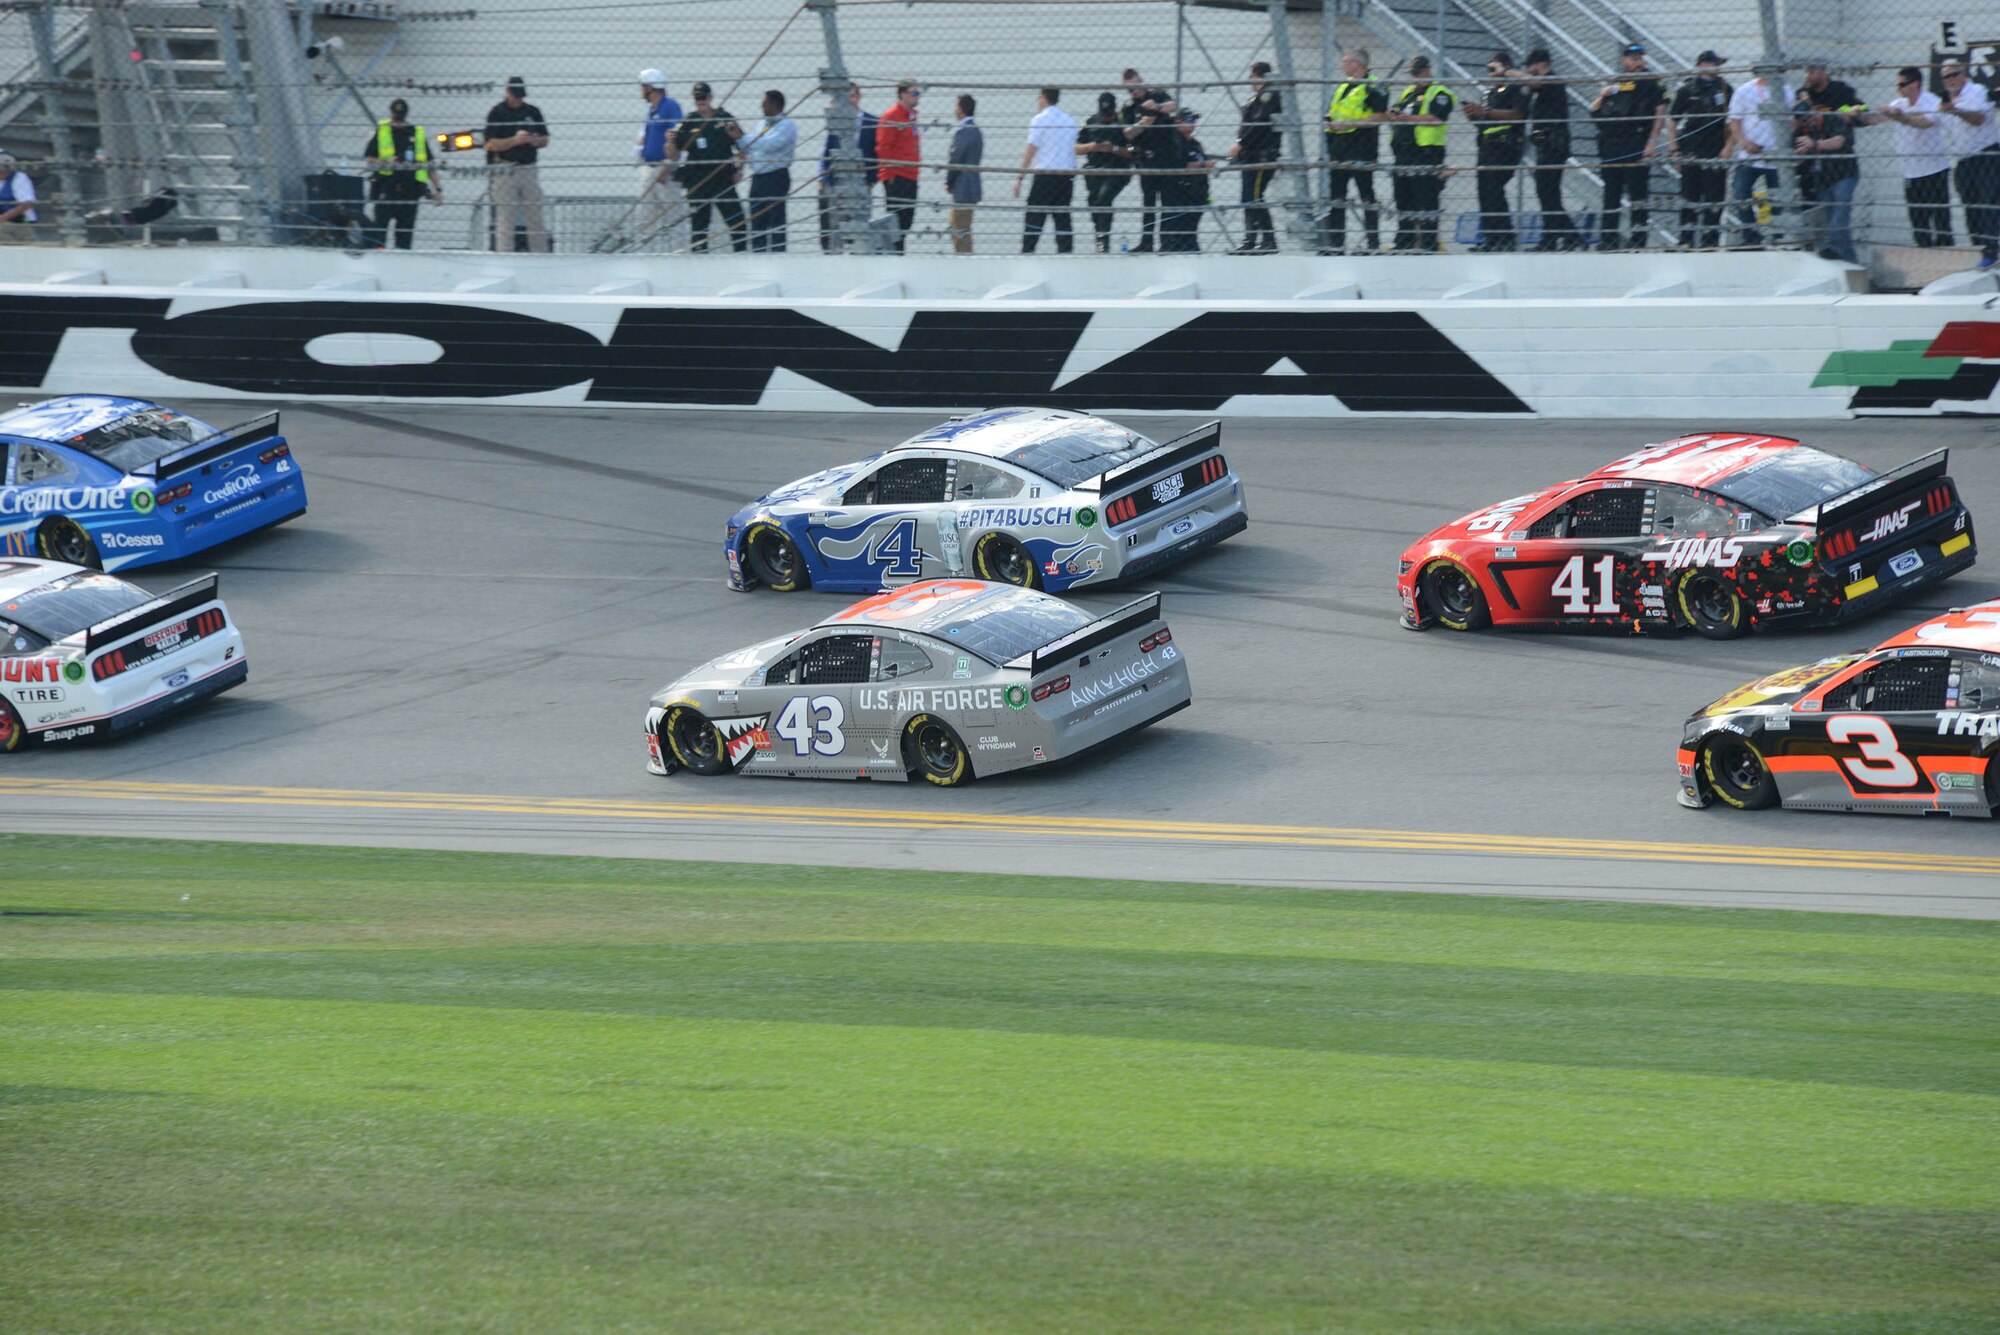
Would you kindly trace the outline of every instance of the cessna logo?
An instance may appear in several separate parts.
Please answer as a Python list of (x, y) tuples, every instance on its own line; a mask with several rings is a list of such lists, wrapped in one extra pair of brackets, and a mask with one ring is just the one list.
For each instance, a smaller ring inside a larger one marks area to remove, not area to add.
[(1727, 568), (1736, 566), (1742, 556), (1742, 543), (1735, 539), (1713, 539), (1694, 538), (1673, 541), (1665, 550), (1645, 554), (1643, 559), (1649, 562), (1664, 562), (1669, 570), (1675, 570), (1690, 566), (1704, 566)]
[(1150, 493), (1156, 502), (1163, 504), (1170, 503), (1181, 495), (1184, 488), (1184, 478), (1177, 474), (1154, 483)]
[(96, 540), (101, 547), (111, 550), (160, 547), (164, 545), (163, 535), (157, 534), (140, 534), (116, 532), (98, 534)]
[(1858, 542), (1863, 545), (1908, 528), (1912, 513), (1923, 505), (1920, 499), (1893, 511), (1881, 515), (1870, 528), (1859, 536)]

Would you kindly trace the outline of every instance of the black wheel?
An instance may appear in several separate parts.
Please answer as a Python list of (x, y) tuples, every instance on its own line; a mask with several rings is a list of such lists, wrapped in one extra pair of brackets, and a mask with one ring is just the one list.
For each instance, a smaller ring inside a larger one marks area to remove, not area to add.
[(729, 768), (725, 746), (718, 729), (692, 706), (680, 705), (668, 707), (659, 726), (659, 735), (676, 761), (692, 773), (705, 776), (726, 773)]
[(1748, 628), (1747, 607), (1739, 591), (1728, 581), (1709, 571), (1692, 569), (1681, 577), (1677, 593), (1680, 611), (1684, 620), (1699, 634), (1707, 638), (1725, 640), (1740, 637)]
[(0, 698), (0, 754), (10, 753), (20, 748), (24, 743), (26, 734), (19, 717), (9, 702)]
[(2000, 751), (1994, 751), (1987, 754), (1984, 789), (1990, 810), (2000, 815)]
[(807, 572), (801, 553), (789, 537), (776, 525), (761, 522), (751, 526), (743, 545), (753, 576), (773, 590), (779, 592), (797, 591), (807, 582)]
[(1702, 772), (1714, 794), (1727, 805), (1740, 809), (1762, 809), (1774, 805), (1778, 799), (1776, 782), (1762, 756), (1748, 741), (1733, 734), (1724, 733), (1704, 746), (1701, 759)]
[(37, 547), (41, 556), (49, 560), (93, 568), (101, 568), (100, 556), (89, 533), (73, 520), (63, 516), (55, 516), (44, 521), (37, 533)]
[(1039, 580), (1034, 561), (1019, 541), (1004, 533), (988, 533), (981, 538), (974, 549), (975, 571), (981, 579), (1031, 588), (1038, 586)]
[(958, 735), (946, 722), (926, 715), (917, 715), (906, 725), (903, 742), (905, 762), (911, 773), (939, 786), (956, 786), (973, 778), (969, 758)]
[(1439, 560), (1425, 569), (1420, 582), (1420, 593), (1440, 625), (1455, 631), (1470, 631), (1485, 625), (1489, 620), (1485, 598), (1472, 576), (1456, 563)]

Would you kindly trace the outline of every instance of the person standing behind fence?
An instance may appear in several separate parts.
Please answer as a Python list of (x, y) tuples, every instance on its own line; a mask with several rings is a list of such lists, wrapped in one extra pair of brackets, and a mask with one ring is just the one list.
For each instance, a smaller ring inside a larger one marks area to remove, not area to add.
[[(1266, 202), (1276, 163), (1282, 157), (1282, 138), (1275, 121), (1283, 111), (1281, 94), (1266, 85), (1272, 68), (1268, 62), (1258, 61), (1250, 67), (1250, 86), (1254, 97), (1242, 108), (1238, 136), (1228, 155), (1240, 168), (1240, 193), (1245, 231), (1244, 241), (1233, 253), (1245, 255), (1277, 252), (1278, 244), (1274, 219)], [(1386, 95), (1381, 102), (1386, 109)]]
[(1456, 98), (1444, 85), (1433, 82), (1430, 58), (1418, 55), (1408, 63), (1412, 81), (1382, 119), (1391, 125), (1391, 150), (1396, 164), (1391, 184), (1397, 213), (1396, 251), (1437, 252), (1448, 117), (1456, 104)]
[(649, 108), (635, 149), (640, 159), (639, 188), (634, 224), (637, 248), (648, 252), (662, 248), (675, 252), (686, 249), (686, 197), (674, 175), (675, 162), (670, 143), (683, 115), (680, 103), (666, 94), (667, 78), (661, 69), (651, 68), (639, 72), (640, 93)]
[(393, 231), (395, 248), (410, 250), (420, 202), (426, 198), (441, 203), (441, 188), (437, 182), (424, 127), (408, 122), (408, 103), (399, 97), (389, 103), (389, 118), (378, 123), (363, 152), (370, 169), (370, 196), (374, 203), (374, 224), (366, 233), (366, 245), (380, 249), (388, 245)]
[(1964, 63), (1953, 59), (1940, 67), (1946, 95), (1939, 102), (1946, 142), (1955, 162), (1955, 184), (1966, 213), (1967, 228), (1972, 244), (1981, 247), (1980, 269), (1992, 268), (2000, 258), (2000, 130), (1988, 90), (1968, 78)]
[(1766, 186), (1768, 203), (1773, 220), (1779, 213), (1776, 196), (1779, 175), (1764, 157), (1779, 140), (1781, 122), (1767, 114), (1774, 97), (1780, 106), (1789, 106), (1793, 98), (1789, 89), (1771, 86), (1772, 68), (1758, 67), (1752, 80), (1734, 91), (1729, 102), (1729, 137), (1725, 145), (1725, 158), (1734, 158), (1731, 185), (1732, 211), (1736, 216), (1740, 245), (1759, 249), (1763, 243), (1755, 212), (1754, 191), (1760, 179)]
[(1214, 165), (1196, 135), (1199, 114), (1184, 109), (1179, 113), (1171, 142), (1174, 153), (1161, 196), (1163, 211), (1159, 229), (1161, 251), (1182, 253), (1199, 251), (1198, 228), (1209, 197), (1209, 174)]
[[(1636, 42), (1625, 45), (1621, 54), (1622, 71), (1618, 79), (1602, 87), (1589, 108), (1598, 121), (1599, 154), (1604, 190), (1599, 250), (1644, 249), (1647, 243), (1651, 167), (1665, 114), (1665, 95), (1658, 78), (1645, 77), (1645, 45)], [(1620, 242), (1621, 205), (1630, 212), (1631, 233)]]
[(1894, 143), (1904, 181), (1904, 193), (1914, 244), (1921, 248), (1949, 247), (1954, 243), (1950, 209), (1950, 162), (1938, 97), (1924, 88), (1922, 71), (1917, 67), (1903, 67), (1897, 74), (1898, 96), (1881, 111), (1880, 118), (1895, 122)]
[(692, 85), (693, 113), (685, 118), (674, 134), (677, 153), (685, 159), (679, 170), (687, 195), (691, 217), (691, 251), (704, 254), (708, 249), (712, 213), (717, 216), (729, 232), (733, 250), (741, 252), (747, 249), (743, 211), (735, 187), (741, 160), (735, 145), (744, 132), (729, 112), (712, 104), (712, 88), (703, 81)]
[(13, 224), (22, 230), (15, 236), (0, 236), (0, 241), (34, 238), (34, 226), (38, 221), (38, 212), (34, 207), (37, 196), (31, 177), (17, 166), (11, 154), (0, 150), (0, 225)]
[(897, 224), (892, 246), (896, 253), (903, 253), (908, 233), (914, 226), (920, 156), (919, 128), (916, 117), (922, 90), (916, 81), (906, 79), (897, 85), (897, 102), (879, 117), (876, 129), (876, 157), (879, 163), (886, 203)]
[(1142, 195), (1141, 241), (1130, 248), (1133, 254), (1154, 251), (1156, 232), (1170, 183), (1165, 173), (1172, 170), (1183, 154), (1175, 123), (1179, 105), (1161, 89), (1146, 87), (1135, 69), (1124, 71), (1131, 99), (1124, 108), (1126, 141), (1133, 147)]
[(1727, 169), (1724, 154), (1728, 139), (1728, 109), (1735, 90), (1718, 73), (1725, 59), (1713, 50), (1704, 50), (1696, 59), (1697, 73), (1681, 83), (1669, 107), (1667, 153), (1678, 162), (1681, 179), (1680, 243), (1684, 249), (1714, 249), (1722, 243), (1722, 202), (1726, 195)]
[(549, 129), (540, 109), (526, 102), (526, 84), (518, 74), (508, 80), (503, 101), (489, 110), (485, 132), (486, 161), (490, 170), (489, 196), (495, 251), (515, 251), (516, 217), (525, 230), (528, 251), (546, 254), (550, 248), (543, 210), (543, 195), (538, 178), (538, 152), (549, 144)]
[[(845, 96), (854, 113), (853, 132), (859, 155), (862, 184), (859, 191), (862, 220), (865, 224), (872, 190), (879, 178), (875, 155), (875, 141), (878, 118), (861, 107), (862, 93), (858, 85), (848, 85)], [(841, 146), (842, 135), (836, 131), (827, 136), (820, 163), (819, 185), (820, 189), (819, 210), (821, 249), (833, 254), (841, 248), (833, 223), (833, 197), (835, 186), (832, 170), (833, 155)]]
[(976, 100), (971, 94), (960, 94), (956, 100), (957, 121), (949, 151), (945, 187), (951, 203), (948, 228), (955, 254), (973, 254), (972, 229), (974, 207), (983, 200), (983, 179), (978, 169), (983, 161), (983, 133), (975, 122)]
[(1099, 94), (1097, 113), (1088, 118), (1081, 130), (1077, 147), (1084, 155), (1086, 194), (1091, 213), (1097, 251), (1104, 254), (1110, 251), (1114, 201), (1131, 179), (1129, 165), (1134, 151), (1126, 142), (1116, 94), (1107, 91)]
[(1475, 249), (1486, 253), (1516, 250), (1517, 236), (1507, 192), (1524, 154), (1524, 125), (1527, 115), (1528, 93), (1507, 52), (1492, 55), (1486, 68), (1496, 82), (1488, 91), (1484, 103), (1466, 103), (1466, 116), (1480, 123), (1477, 151), (1477, 190), (1481, 213), (1481, 239)]
[[(1059, 106), (1060, 88), (1046, 87), (1039, 91), (1037, 113), (1032, 119), (1019, 170), (1033, 174), (1024, 219), (1022, 254), (1035, 252), (1045, 220), (1052, 215), (1057, 253), (1070, 254), (1073, 248), (1072, 209), (1079, 123)], [(1015, 177), (1014, 196), (1021, 194), (1021, 177)]]
[(1795, 106), (1792, 128), (1794, 150), (1799, 156), (1797, 170), (1802, 199), (1812, 206), (1809, 213), (1812, 243), (1821, 258), (1856, 263), (1851, 222), (1852, 199), (1859, 175), (1854, 149), (1855, 129), (1849, 117), (1815, 106), (1810, 90), (1803, 92)]
[(1536, 48), (1529, 53), (1523, 68), (1534, 80), (1528, 95), (1529, 139), (1536, 151), (1536, 165), (1532, 173), (1542, 220), (1542, 235), (1534, 249), (1540, 252), (1575, 250), (1580, 244), (1573, 221), (1563, 204), (1564, 177), (1571, 150), (1569, 94), (1562, 83), (1552, 78), (1552, 58), (1548, 48)]
[(1379, 210), (1373, 177), (1379, 158), (1379, 124), (1390, 105), (1387, 90), (1368, 76), (1369, 52), (1356, 47), (1341, 57), (1345, 81), (1334, 88), (1326, 115), (1325, 145), (1330, 165), (1329, 209), (1321, 254), (1337, 254), (1345, 251), (1347, 188), (1352, 183), (1357, 198), (1365, 204), (1363, 215), (1368, 253), (1379, 249)]
[(787, 248), (787, 218), (792, 166), (798, 142), (797, 124), (784, 114), (785, 98), (779, 90), (766, 90), (762, 99), (763, 118), (758, 127), (741, 140), (739, 146), (749, 172), (749, 221), (750, 249), (754, 252), (784, 252)]

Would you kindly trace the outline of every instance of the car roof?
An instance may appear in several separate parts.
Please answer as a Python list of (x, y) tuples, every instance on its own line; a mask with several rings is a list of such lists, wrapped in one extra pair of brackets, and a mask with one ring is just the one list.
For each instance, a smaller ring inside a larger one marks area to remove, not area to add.
[(84, 567), (34, 558), (0, 557), (0, 604), (33, 589), (84, 570)]
[(49, 443), (65, 444), (139, 412), (154, 410), (161, 405), (146, 400), (104, 395), (72, 395), (25, 405), (0, 416), (0, 434)]
[(849, 606), (814, 629), (850, 629), (859, 627), (910, 631), (935, 636), (944, 635), (954, 625), (961, 626), (980, 617), (1044, 595), (1017, 586), (970, 580), (931, 580), (872, 596)]
[(942, 448), (996, 459), (1044, 437), (1073, 428), (1078, 423), (1102, 423), (1115, 429), (1123, 429), (1094, 415), (1061, 409), (1008, 407), (955, 418), (901, 442), (895, 449)]
[(1904, 647), (1950, 648), (2000, 654), (2000, 600), (1993, 600), (1953, 610), (1922, 623), (1884, 641), (1877, 650)]
[(1714, 483), (1762, 461), (1801, 445), (1796, 439), (1747, 432), (1692, 434), (1645, 447), (1597, 470), (1582, 480), (1630, 479), (1711, 488)]

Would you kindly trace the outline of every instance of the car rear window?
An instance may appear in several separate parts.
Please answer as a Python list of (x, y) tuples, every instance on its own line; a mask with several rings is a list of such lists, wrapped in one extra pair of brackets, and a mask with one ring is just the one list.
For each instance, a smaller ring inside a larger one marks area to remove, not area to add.
[(213, 428), (202, 422), (164, 409), (154, 409), (135, 413), (91, 432), (71, 444), (127, 474), (216, 434)]
[(999, 456), (1069, 489), (1159, 448), (1154, 440), (1108, 423), (1065, 424), (1060, 430)]
[(1868, 482), (1875, 474), (1859, 463), (1807, 446), (1796, 446), (1771, 456), (1723, 478), (1706, 483), (1707, 489), (1779, 520), (1796, 515)]
[(31, 589), (0, 604), (0, 620), (14, 623), (50, 641), (59, 640), (150, 601), (153, 595), (116, 577), (94, 572), (79, 572)]
[(922, 629), (954, 646), (959, 646), (997, 665), (1028, 653), (1090, 623), (1093, 618), (1088, 613), (1047, 595), (1030, 594), (1007, 602), (973, 606), (963, 615), (947, 618)]

